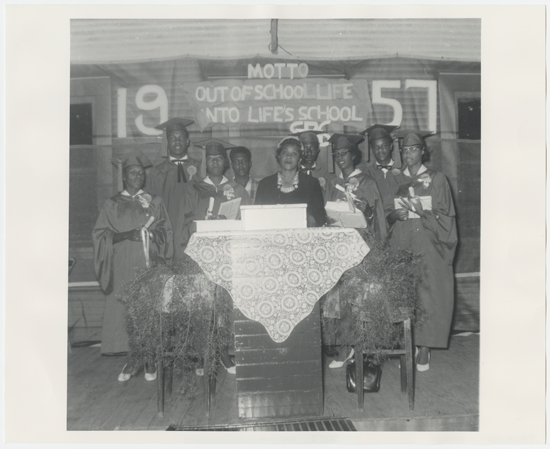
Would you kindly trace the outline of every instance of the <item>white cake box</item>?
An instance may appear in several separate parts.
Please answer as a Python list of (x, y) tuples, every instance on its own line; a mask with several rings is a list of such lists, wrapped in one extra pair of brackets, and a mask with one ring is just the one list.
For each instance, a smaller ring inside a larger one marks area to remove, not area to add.
[(306, 204), (290, 204), (288, 205), (251, 205), (241, 206), (241, 217), (243, 224), (243, 231), (254, 230), (284, 229), (307, 228)]
[(225, 219), (223, 220), (195, 220), (197, 232), (209, 232), (232, 231), (239, 231), (243, 230), (243, 222), (240, 220)]

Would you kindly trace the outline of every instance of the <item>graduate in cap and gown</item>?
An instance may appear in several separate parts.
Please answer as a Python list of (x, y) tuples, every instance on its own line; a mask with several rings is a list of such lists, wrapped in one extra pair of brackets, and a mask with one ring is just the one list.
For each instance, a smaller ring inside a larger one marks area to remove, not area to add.
[[(374, 179), (356, 167), (361, 162), (362, 154), (357, 145), (365, 138), (360, 135), (346, 135), (334, 133), (329, 141), (332, 145), (332, 152), (336, 165), (340, 168), (341, 172), (339, 176), (331, 180), (328, 184), (326, 197), (327, 201), (347, 201), (346, 193), (342, 189), (354, 196), (354, 205), (364, 213), (368, 226), (372, 228), (377, 237), (383, 239), (387, 238), (387, 228), (383, 206), (383, 202)], [(341, 186), (340, 190), (335, 186)]]
[[(447, 348), (450, 334), (454, 303), (454, 286), (453, 261), (458, 241), (455, 218), (455, 209), (448, 180), (443, 173), (427, 168), (423, 163), (430, 157), (423, 137), (430, 133), (408, 130), (400, 130), (397, 136), (402, 140), (401, 147), (402, 157), (405, 167), (401, 174), (395, 177), (398, 187), (394, 196), (403, 207), (398, 207), (387, 219), (394, 224), (390, 232), (390, 246), (420, 254), (422, 262), (421, 281), (418, 286), (418, 292), (421, 304), (426, 313), (424, 319), (414, 327), (414, 339), (417, 350), (416, 362), (418, 371), (425, 371), (429, 369), (431, 355), (430, 348)], [(426, 197), (431, 203), (431, 207), (426, 206)]]
[[(354, 206), (364, 214), (368, 227), (372, 229), (376, 237), (383, 239), (387, 239), (387, 226), (382, 199), (374, 179), (355, 167), (361, 162), (362, 154), (357, 145), (365, 138), (360, 135), (344, 135), (335, 133), (329, 141), (332, 145), (332, 151), (335, 163), (341, 170), (340, 175), (329, 182), (327, 192), (327, 201), (348, 201), (347, 191), (354, 202)], [(341, 317), (340, 312), (340, 286), (336, 284), (321, 300), (323, 315), (327, 318), (331, 318), (332, 325), (338, 329)], [(353, 349), (347, 350), (346, 342), (338, 341), (345, 346), (338, 351), (334, 347), (335, 341), (331, 341), (330, 332), (323, 332), (324, 353), (328, 356), (338, 356), (329, 365), (330, 369), (341, 368), (354, 353)], [(335, 339), (339, 339), (338, 331)]]
[[(240, 205), (250, 205), (250, 200), (249, 195), (244, 187), (233, 180), (227, 179), (224, 175), (225, 171), (229, 168), (229, 160), (227, 154), (227, 149), (234, 146), (230, 144), (217, 139), (210, 139), (203, 143), (206, 165), (206, 176), (202, 181), (194, 183), (194, 188), (198, 194), (199, 200), (195, 213), (197, 220), (202, 220), (207, 218), (217, 217), (220, 206), (224, 202), (238, 198), (242, 198)], [(240, 211), (236, 218), (240, 219)]]
[(197, 203), (197, 199), (194, 190), (190, 188), (191, 184), (200, 179), (201, 161), (193, 158), (187, 154), (190, 141), (187, 126), (192, 125), (193, 121), (180, 118), (173, 118), (154, 128), (164, 130), (163, 145), (166, 144), (168, 154), (163, 157), (164, 160), (152, 168), (148, 174), (146, 187), (147, 191), (160, 196), (165, 204), (171, 221), (174, 233), (174, 261), (182, 260), (184, 251), (191, 235), (193, 220), (197, 219), (194, 215)]
[(374, 159), (373, 163), (367, 166), (364, 172), (376, 181), (383, 202), (384, 210), (386, 217), (394, 210), (394, 196), (393, 198), (395, 183), (393, 177), (401, 173), (401, 159), (397, 145), (394, 149), (393, 139), (390, 133), (394, 131), (397, 127), (388, 125), (373, 125), (360, 134), (367, 136), (369, 145), (369, 159)]
[[(140, 152), (113, 161), (119, 168), (119, 186), (124, 182), (119, 192), (103, 204), (92, 233), (94, 252), (94, 265), (96, 276), (106, 298), (102, 332), (101, 354), (114, 354), (125, 353), (130, 350), (126, 324), (126, 305), (120, 300), (124, 285), (134, 279), (150, 263), (171, 263), (173, 254), (172, 229), (163, 201), (159, 196), (145, 192), (142, 188), (145, 180), (145, 168), (151, 165), (150, 161)], [(129, 367), (120, 380), (127, 380), (137, 367)]]

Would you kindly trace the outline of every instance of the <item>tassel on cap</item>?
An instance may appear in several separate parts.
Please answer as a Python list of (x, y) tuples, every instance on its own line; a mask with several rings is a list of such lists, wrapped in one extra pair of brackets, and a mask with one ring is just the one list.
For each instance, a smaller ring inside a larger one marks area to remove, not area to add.
[(123, 161), (120, 159), (118, 159), (117, 162), (117, 172), (118, 170), (117, 176), (118, 174), (117, 190), (118, 192), (122, 192), (123, 190), (123, 168), (122, 170)]

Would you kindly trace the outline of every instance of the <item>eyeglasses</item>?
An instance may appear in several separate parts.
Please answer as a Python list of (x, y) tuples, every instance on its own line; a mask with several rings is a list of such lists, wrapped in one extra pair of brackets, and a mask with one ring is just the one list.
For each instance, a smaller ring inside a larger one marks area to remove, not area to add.
[(403, 152), (401, 153), (409, 153), (413, 152), (417, 150), (421, 150), (423, 146), (421, 145), (413, 145), (415, 146), (411, 146), (403, 147), (401, 151)]
[(334, 152), (333, 151), (333, 156), (337, 158), (339, 157), (343, 157), (347, 155), (349, 153), (349, 149), (340, 149), (342, 150), (338, 150)]

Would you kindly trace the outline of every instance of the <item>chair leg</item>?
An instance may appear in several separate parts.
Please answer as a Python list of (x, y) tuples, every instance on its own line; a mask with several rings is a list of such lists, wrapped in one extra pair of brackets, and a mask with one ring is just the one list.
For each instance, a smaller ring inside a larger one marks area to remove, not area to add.
[(358, 410), (363, 410), (364, 406), (364, 393), (363, 386), (364, 388), (363, 367), (363, 348), (362, 344), (357, 344), (359, 345), (355, 345), (355, 354), (356, 376), (356, 390), (358, 402)]
[(166, 395), (170, 397), (171, 397), (172, 393), (173, 378), (174, 372), (174, 362), (175, 364), (173, 357), (170, 357), (168, 363), (166, 377)]
[(411, 322), (410, 318), (404, 321), (405, 349), (406, 347), (406, 364), (405, 362), (406, 370), (406, 377), (408, 397), (409, 407), (410, 410), (414, 410), (414, 374), (413, 351), (413, 346), (411, 326)]
[(157, 364), (157, 402), (158, 416), (163, 419), (164, 411), (164, 380), (163, 361), (162, 357)]
[(406, 357), (406, 355), (400, 355), (400, 366), (401, 388), (401, 392), (403, 393), (407, 391), (407, 369), (408, 363)]

